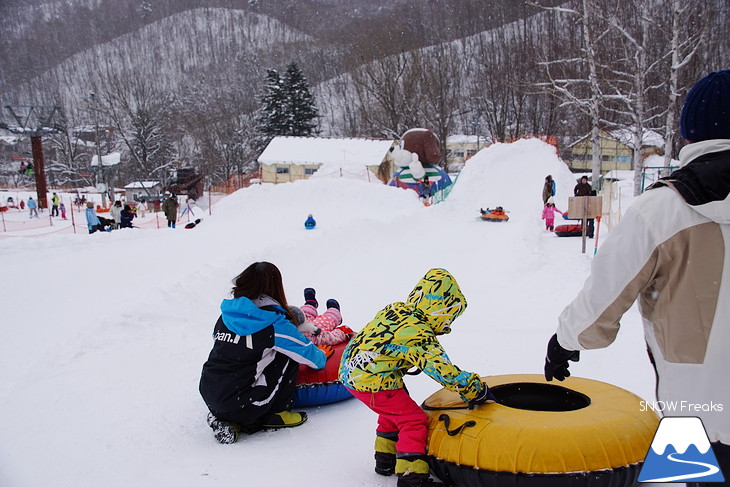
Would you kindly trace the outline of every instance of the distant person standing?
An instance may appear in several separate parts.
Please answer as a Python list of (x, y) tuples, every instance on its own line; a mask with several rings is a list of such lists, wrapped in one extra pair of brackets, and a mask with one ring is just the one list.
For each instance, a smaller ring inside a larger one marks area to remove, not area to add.
[(66, 213), (66, 208), (64, 203), (60, 203), (59, 208), (61, 214), (61, 218), (64, 220), (67, 220)]
[[(594, 196), (595, 192), (592, 187), (588, 182), (587, 176), (582, 176), (579, 183), (574, 187), (574, 196)], [(593, 238), (594, 234), (594, 219), (590, 217), (587, 221), (587, 225), (586, 234), (589, 238)]]
[(143, 199), (142, 198), (136, 206), (136, 212), (138, 217), (143, 218), (144, 218), (147, 210), (147, 206), (145, 200)]
[(163, 203), (162, 208), (165, 214), (168, 221), (168, 228), (175, 228), (176, 226), (177, 215), (178, 207), (178, 202), (176, 196), (173, 194), (167, 193), (168, 197)]
[(548, 199), (555, 195), (555, 182), (550, 174), (545, 178), (545, 182), (543, 187), (542, 196), (543, 204), (547, 206)]
[(85, 212), (89, 233), (90, 235), (98, 230), (103, 232), (103, 226), (97, 215), (95, 211), (93, 202), (89, 201), (86, 205), (87, 207)]
[(431, 201), (432, 191), (431, 184), (427, 174), (419, 182), (420, 199), (425, 205), (429, 205)]
[(29, 197), (27, 205), (29, 209), (29, 218), (33, 218), (34, 217), (39, 218), (36, 201), (31, 197)]
[(555, 213), (563, 214), (564, 213), (557, 208), (554, 203), (554, 198), (551, 196), (548, 200), (544, 208), (543, 207), (542, 218), (545, 220), (546, 230), (550, 231), (554, 231), (554, 227)]
[(121, 223), (121, 212), (122, 210), (121, 201), (115, 201), (115, 202), (111, 207), (109, 213), (112, 218), (118, 227)]
[(52, 204), (51, 216), (59, 216), (59, 205), (60, 199), (56, 192), (54, 192), (53, 191), (51, 200)]

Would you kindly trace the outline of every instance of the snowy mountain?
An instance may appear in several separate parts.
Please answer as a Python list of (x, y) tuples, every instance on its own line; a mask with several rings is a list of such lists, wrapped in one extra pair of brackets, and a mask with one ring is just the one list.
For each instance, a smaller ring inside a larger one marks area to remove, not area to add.
[[(491, 0), (487, 3), (474, 0), (441, 0), (425, 4), (411, 0), (381, 0), (365, 3), (348, 0), (310, 0), (295, 2), (277, 0), (240, 2), (228, 0), (136, 2), (132, 0), (59, 0), (50, 2), (3, 2), (0, 6), (0, 57), (5, 67), (0, 75), (0, 99), (12, 103), (72, 101), (88, 94), (90, 84), (101, 76), (126, 80), (146, 78), (158, 92), (173, 91), (195, 80), (213, 78), (217, 75), (230, 80), (236, 72), (243, 84), (260, 81), (266, 68), (283, 66), (292, 61), (310, 66), (309, 75), (314, 83), (344, 72), (353, 61), (351, 50), (362, 44), (377, 45), (381, 55), (416, 48), (445, 39), (454, 39), (502, 24), (535, 11), (525, 5), (507, 7), (507, 0)], [(60, 99), (54, 88), (60, 88)]]
[[(162, 19), (133, 32), (118, 37), (113, 40), (75, 54), (47, 71), (14, 88), (13, 102), (32, 99), (35, 93), (43, 92), (44, 87), (58, 83), (57, 92), (45, 93), (49, 98), (58, 97), (73, 106), (90, 93), (113, 81), (127, 87), (133, 80), (144, 80), (147, 88), (156, 93), (179, 93), (208, 77), (212, 85), (217, 78), (238, 77), (243, 84), (261, 75), (260, 66), (276, 65), (289, 61), (288, 57), (281, 57), (280, 53), (292, 51), (312, 55), (317, 50), (312, 39), (272, 18), (239, 10), (212, 8), (199, 8), (185, 11)], [(259, 88), (256, 84), (251, 91), (251, 98)]]

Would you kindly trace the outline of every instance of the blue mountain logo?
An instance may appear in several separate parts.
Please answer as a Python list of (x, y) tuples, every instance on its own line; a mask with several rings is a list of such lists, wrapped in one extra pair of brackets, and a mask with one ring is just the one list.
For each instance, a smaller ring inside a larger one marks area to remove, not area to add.
[(661, 421), (646, 457), (638, 479), (639, 482), (664, 482), (668, 483), (687, 482), (724, 482), (723, 476), (701, 420), (695, 417), (664, 417)]

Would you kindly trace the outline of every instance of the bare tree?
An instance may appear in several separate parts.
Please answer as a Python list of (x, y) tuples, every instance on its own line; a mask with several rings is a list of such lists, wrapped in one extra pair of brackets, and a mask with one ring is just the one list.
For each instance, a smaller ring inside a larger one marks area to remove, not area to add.
[[(422, 103), (420, 109), (424, 126), (434, 131), (440, 142), (441, 147), (446, 147), (446, 139), (454, 127), (456, 118), (460, 109), (460, 101), (462, 97), (462, 79), (464, 75), (464, 67), (462, 52), (458, 45), (451, 44), (441, 44), (420, 52), (416, 51), (412, 57), (412, 62), (425, 68), (420, 71), (420, 90)], [(446, 151), (442, 150), (441, 164), (446, 167)]]
[(149, 86), (145, 78), (121, 78), (108, 69), (106, 78), (99, 91), (103, 111), (110, 119), (115, 129), (115, 135), (121, 140), (131, 164), (127, 171), (127, 177), (131, 176), (136, 179), (155, 177), (164, 181), (167, 171), (175, 165), (177, 158), (167, 137), (164, 116), (164, 99)]
[(629, 0), (620, 10), (611, 12), (609, 22), (619, 35), (615, 44), (610, 46), (612, 51), (621, 54), (607, 63), (605, 80), (608, 87), (606, 91), (612, 95), (610, 99), (616, 103), (605, 103), (607, 109), (618, 126), (623, 126), (631, 136), (630, 146), (633, 152), (634, 182), (634, 195), (638, 196), (642, 189), (642, 179), (644, 163), (643, 154), (644, 141), (648, 128), (656, 124), (659, 115), (657, 107), (652, 107), (650, 103), (652, 91), (659, 89), (662, 85), (657, 78), (657, 71), (663, 59), (651, 50), (656, 47), (656, 43), (652, 43), (652, 35), (657, 23), (652, 17), (652, 10), (646, 1)]
[[(680, 75), (697, 54), (704, 44), (706, 36), (709, 12), (697, 18), (695, 13), (700, 6), (697, 0), (672, 0), (671, 37), (668, 54), (671, 59), (668, 76), (668, 90), (667, 109), (664, 124), (664, 135), (665, 139), (664, 156), (665, 175), (668, 175), (674, 144), (674, 135), (677, 129), (677, 122), (678, 100), (683, 90), (680, 84)], [(689, 16), (695, 17), (690, 30), (687, 26), (691, 24), (687, 20)]]
[(51, 156), (47, 167), (49, 176), (55, 179), (56, 184), (77, 184), (81, 182), (86, 185), (93, 184), (90, 165), (92, 152), (78, 132), (80, 128), (79, 117), (66, 110), (62, 110), (59, 125), (60, 130), (49, 135), (48, 140), (51, 149), (49, 153)]
[(415, 64), (412, 56), (402, 55), (395, 55), (365, 64), (353, 73), (353, 80), (359, 104), (360, 115), (366, 127), (370, 127), (372, 135), (397, 138), (408, 129), (421, 125), (418, 114), (419, 97), (418, 76), (419, 66)]
[[(608, 34), (611, 27), (607, 23), (605, 14), (600, 1), (590, 0), (582, 0), (577, 8), (555, 7), (551, 8), (543, 7), (551, 11), (566, 15), (575, 19), (582, 41), (579, 54), (573, 57), (566, 57), (558, 59), (547, 59), (538, 63), (544, 70), (548, 82), (537, 84), (562, 99), (564, 105), (575, 107), (590, 117), (591, 125), (592, 165), (592, 181), (594, 188), (600, 189), (601, 172), (600, 134), (602, 107), (605, 97), (600, 84), (599, 71), (601, 67), (598, 47), (602, 39)], [(541, 6), (533, 2), (527, 2), (533, 5)]]

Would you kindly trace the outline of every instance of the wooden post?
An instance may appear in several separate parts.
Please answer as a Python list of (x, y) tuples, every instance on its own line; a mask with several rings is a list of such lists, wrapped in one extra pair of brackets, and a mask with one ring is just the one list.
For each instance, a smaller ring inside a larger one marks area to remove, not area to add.
[(69, 197), (70, 204), (69, 206), (71, 215), (73, 231), (74, 231), (74, 235), (76, 232), (75, 219), (74, 215), (73, 206), (74, 206), (72, 202), (71, 203), (71, 198)]
[(586, 253), (587, 223), (587, 219), (600, 217), (602, 213), (602, 197), (598, 196), (579, 196), (575, 197), (570, 197), (569, 202), (568, 215), (580, 216), (582, 223), (582, 253)]
[(588, 216), (588, 203), (587, 198), (583, 198), (582, 224), (582, 253), (586, 253), (587, 224)]

